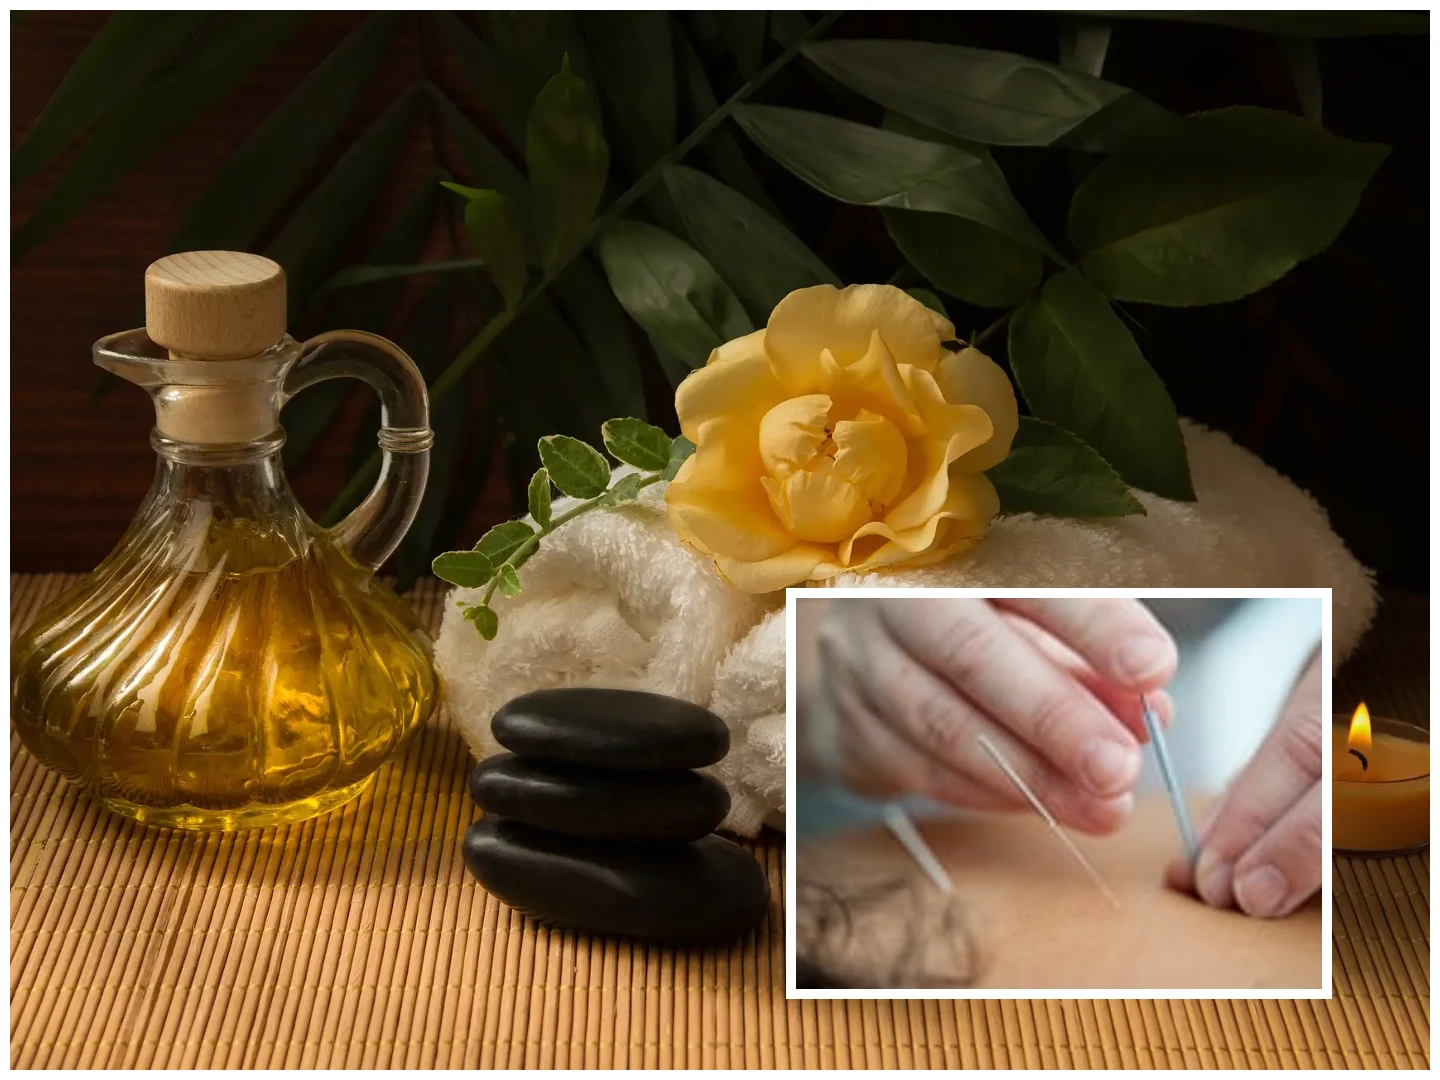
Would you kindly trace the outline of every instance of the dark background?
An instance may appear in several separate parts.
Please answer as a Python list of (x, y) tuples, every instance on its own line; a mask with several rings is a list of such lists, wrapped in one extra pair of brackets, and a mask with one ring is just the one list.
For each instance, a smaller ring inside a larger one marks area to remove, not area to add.
[[(1234, 303), (1191, 310), (1128, 305), (1141, 347), (1163, 377), (1181, 413), (1228, 433), (1316, 496), (1357, 556), (1393, 587), (1428, 591), (1429, 451), (1428, 275), (1429, 41), (1424, 35), (1319, 40), (1325, 125), (1338, 134), (1393, 147), (1336, 244), (1268, 289)], [(98, 378), (88, 353), (96, 337), (142, 323), (142, 272), (165, 248), (183, 213), (255, 127), (360, 18), (358, 13), (318, 13), (236, 92), (117, 184), (12, 269), (12, 570), (89, 569), (112, 547), (149, 484), (151, 407), (142, 393), (123, 385), (93, 406), (86, 402)], [(1116, 22), (1103, 75), (1181, 113), (1242, 103), (1300, 111), (1280, 47), (1272, 37), (1226, 28), (1122, 19)], [(876, 212), (838, 205), (814, 193), (740, 139), (749, 159), (797, 232), (847, 281), (887, 280), (900, 261)], [(830, 36), (916, 38), (1000, 48), (1056, 60), (1056, 19), (1040, 13), (870, 13), (842, 18)], [(105, 15), (78, 13), (33, 13), (11, 31), (12, 146), (19, 140)], [(1062, 150), (997, 152), (1021, 201), (1051, 236), (1062, 237), (1073, 162)], [(350, 444), (367, 401), (358, 390), (342, 417), (291, 480), (306, 508), (318, 515), (342, 485)], [(838, 92), (797, 62), (763, 90), (758, 99), (877, 121), (876, 107)], [(414, 30), (407, 25), (393, 62), (378, 72), (321, 170), (413, 79)], [(503, 467), (496, 467), (470, 516), (467, 537), (511, 513)], [(392, 206), (429, 172), (431, 156), (420, 127), (391, 179)], [(12, 195), (12, 227), (38, 204), (72, 156), (67, 152)], [(441, 48), (426, 48), (432, 76), (474, 116), (484, 111)], [(666, 392), (656, 376), (653, 420), (673, 428)], [(951, 303), (961, 332), (994, 316)], [(488, 391), (478, 380), (472, 405), (478, 418)], [(714, 78), (722, 97), (734, 90), (722, 71)]]

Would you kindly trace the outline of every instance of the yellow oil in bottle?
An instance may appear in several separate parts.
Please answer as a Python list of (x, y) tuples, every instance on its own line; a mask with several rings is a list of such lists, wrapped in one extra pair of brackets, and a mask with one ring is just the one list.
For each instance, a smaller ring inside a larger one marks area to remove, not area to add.
[(299, 541), (243, 519), (210, 519), (194, 544), (176, 545), (173, 521), (149, 531), (141, 522), (105, 563), (53, 607), (17, 642), (12, 653), (12, 698), (16, 728), (30, 751), (116, 812), (152, 825), (198, 829), (229, 829), (290, 823), (326, 811), (357, 795), (405, 736), (429, 715), (437, 696), (428, 637), (398, 596), (318, 531)]

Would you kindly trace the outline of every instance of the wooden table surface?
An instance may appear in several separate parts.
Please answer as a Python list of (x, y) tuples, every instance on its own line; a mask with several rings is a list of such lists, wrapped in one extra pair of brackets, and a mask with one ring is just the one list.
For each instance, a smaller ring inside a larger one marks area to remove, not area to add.
[[(752, 848), (771, 878), (772, 908), (768, 925), (732, 948), (688, 951), (544, 930), (485, 894), (462, 867), (459, 838), (477, 813), (463, 790), (469, 753), (441, 712), (355, 804), (321, 819), (286, 828), (203, 836), (141, 827), (108, 814), (36, 764), (11, 733), (11, 1061), (13, 1067), (858, 1067), (1428, 1067), (1429, 854), (1393, 860), (1335, 860), (1335, 995), (1330, 1001), (786, 1001), (783, 986), (783, 847), (773, 835)], [(1336, 686), (1337, 709), (1362, 692), (1377, 710), (1428, 723), (1428, 606), (1401, 596), (1387, 604), (1384, 621)], [(12, 576), (12, 635), (74, 577)], [(440, 592), (429, 582), (410, 596), (423, 617), (438, 621)]]

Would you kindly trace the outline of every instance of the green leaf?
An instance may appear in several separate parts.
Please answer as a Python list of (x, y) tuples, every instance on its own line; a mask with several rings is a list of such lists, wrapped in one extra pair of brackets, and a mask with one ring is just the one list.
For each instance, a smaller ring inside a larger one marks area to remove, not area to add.
[(928, 308), (948, 319), (949, 315), (940, 297), (927, 288), (913, 287), (903, 290), (909, 295), (923, 304)]
[(1111, 37), (1111, 26), (1080, 19), (1062, 17), (1060, 23), (1060, 66), (1097, 78), (1101, 75)]
[(11, 187), (21, 185), (106, 113), (123, 103), (156, 70), (175, 57), (183, 45), (213, 16), (214, 12), (115, 12), (93, 36), (12, 154)]
[(754, 329), (738, 299), (703, 256), (677, 237), (657, 227), (640, 222), (617, 220), (602, 231), (598, 240), (599, 255), (611, 287), (621, 304), (649, 335), (692, 369), (703, 365), (713, 349)]
[(634, 175), (639, 176), (675, 145), (676, 123), (675, 69), (669, 14), (663, 10), (584, 12), (579, 15), (580, 30), (587, 44), (597, 90), (605, 106), (608, 126), (615, 147)]
[(886, 209), (881, 211), (888, 232), (906, 259), (940, 290), (981, 307), (1009, 307), (1022, 301), (1037, 288), (1043, 275), (1043, 259), (1038, 251), (1024, 246), (992, 228), (960, 218), (934, 213)]
[(485, 605), (477, 605), (467, 610), (465, 617), (474, 624), (481, 635), (486, 641), (493, 641), (498, 631), (498, 617), (494, 610)]
[(1098, 166), (1076, 193), (1068, 216), (1071, 240), (1085, 254), (1080, 266), (1087, 276), (1115, 299), (1179, 306), (1218, 303), (1243, 297), (1269, 284), (1330, 245), (1352, 215), (1367, 183), (1389, 148), (1341, 139), (1298, 117), (1261, 108), (1239, 107), (1201, 115), (1203, 125), (1229, 136), (1254, 159), (1202, 162), (1109, 160)]
[[(1039, 286), (1045, 264), (1039, 252), (988, 226), (948, 215), (886, 208), (881, 211), (889, 233), (910, 264), (943, 291), (982, 307), (1010, 307), (1022, 301)], [(883, 128), (926, 141), (947, 144), (980, 157), (999, 174), (988, 148), (927, 126), (897, 113), (886, 113)]]
[(400, 15), (382, 12), (368, 18), (330, 53), (240, 147), (216, 180), (190, 208), (170, 243), (170, 251), (209, 249), (251, 250), (268, 226), (314, 173), (315, 165), (333, 141), (370, 78), (388, 52)]
[(526, 522), (515, 520), (503, 522), (487, 531), (475, 545), (474, 550), (486, 556), (493, 565), (498, 568), (513, 556), (517, 550), (534, 536), (534, 529)]
[(915, 41), (836, 40), (809, 43), (801, 52), (839, 82), (888, 108), (960, 137), (991, 145), (1038, 146), (1061, 145), (1085, 150), (1143, 154), (1210, 149), (1210, 143), (1185, 120), (1128, 89), (1083, 73), (1016, 54), (970, 47)]
[(296, 13), (240, 13), (227, 14), (214, 24), (180, 62), (149, 79), (119, 105), (107, 112), (98, 122), (48, 197), (12, 235), (11, 256), (14, 262), (62, 226), (119, 177), (162, 146), (233, 89), (294, 32), (304, 15)]
[(1003, 513), (1037, 513), (1071, 517), (1112, 517), (1147, 513), (1142, 503), (1133, 495), (1117, 472), (1091, 447), (1071, 433), (1051, 423), (1028, 416), (1022, 418), (1008, 458), (987, 472), (997, 491)]
[(586, 232), (603, 193), (610, 157), (600, 126), (598, 110), (586, 84), (572, 72), (567, 55), (559, 72), (548, 81), (533, 105), (528, 125), (526, 149), (537, 234), (543, 267), (549, 271), (571, 255)]
[(669, 462), (671, 438), (661, 429), (636, 418), (618, 418), (607, 421), (602, 427), (602, 435), (606, 448), (617, 460), (648, 472), (662, 471)]
[(1049, 278), (1040, 294), (1016, 310), (1009, 327), (1009, 358), (1014, 377), (1034, 415), (1075, 433), (1112, 465), (1128, 483), (1171, 499), (1195, 499), (1176, 411), (1161, 380), (1142, 355), (1132, 335), (1099, 291), (1074, 270)]
[(668, 165), (663, 172), (666, 185), (689, 234), (700, 251), (725, 281), (732, 283), (754, 321), (763, 322), (778, 302), (795, 289), (821, 284), (839, 284), (839, 280), (823, 262), (786, 227), (740, 193), (704, 173), (679, 165)]
[(542, 467), (534, 473), (528, 487), (528, 508), (531, 516), (542, 529), (549, 530), (552, 521), (551, 506), (551, 482), (548, 470)]
[(638, 495), (641, 489), (642, 477), (636, 473), (630, 473), (619, 479), (604, 495), (603, 505), (615, 505), (634, 500)]
[(595, 498), (604, 492), (609, 482), (611, 470), (603, 455), (583, 441), (562, 435), (555, 435), (540, 439), (538, 446), (540, 459), (556, 488), (566, 495), (581, 499)]
[(1017, 202), (992, 161), (954, 146), (942, 145), (820, 114), (766, 106), (745, 105), (736, 108), (733, 116), (762, 149), (805, 182), (836, 199), (853, 204), (945, 213), (986, 225), (1063, 262)]
[(478, 191), (466, 204), (464, 215), (466, 230), (477, 253), (486, 263), (489, 274), (500, 293), (508, 310), (514, 310), (523, 295), (527, 277), (525, 228), (523, 219), (514, 204), (497, 190)]
[(686, 460), (694, 453), (696, 447), (694, 443), (682, 434), (672, 439), (669, 462), (662, 475), (663, 480), (673, 480)]
[(333, 273), (333, 265), (356, 227), (364, 220), (399, 157), (420, 99), (420, 87), (412, 86), (399, 96), (346, 152), (294, 212), (265, 253), (285, 267), (288, 281), (288, 302), (291, 322), (301, 315), (315, 291)]
[(443, 580), (464, 588), (479, 588), (485, 586), (495, 574), (495, 565), (484, 553), (473, 551), (455, 551), (439, 554), (432, 562), (432, 572)]
[(501, 565), (498, 574), (500, 591), (507, 597), (514, 598), (520, 593), (521, 587), (515, 567), (509, 565)]

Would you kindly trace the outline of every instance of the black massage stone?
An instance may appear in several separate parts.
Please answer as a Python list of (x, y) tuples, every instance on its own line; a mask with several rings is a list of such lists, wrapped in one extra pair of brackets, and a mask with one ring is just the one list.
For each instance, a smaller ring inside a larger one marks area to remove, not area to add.
[(501, 746), (519, 755), (604, 769), (644, 770), (691, 769), (713, 764), (723, 758), (729, 749), (729, 733), (723, 721), (709, 710), (673, 697), (639, 691), (587, 688), (534, 690), (505, 704), (492, 718), (492, 733)]
[(486, 813), (572, 836), (596, 840), (691, 841), (710, 834), (721, 822), (730, 808), (730, 797), (723, 784), (711, 776), (687, 770), (614, 771), (598, 770), (561, 762), (540, 761), (511, 754), (499, 754), (484, 761), (470, 774), (469, 794)]
[(769, 908), (769, 887), (763, 870), (744, 849), (715, 835), (688, 843), (611, 843), (576, 839), (488, 814), (466, 832), (463, 854), (468, 868), (486, 890), (511, 907), (555, 928), (628, 936), (682, 944), (707, 944), (732, 940), (758, 926)]

